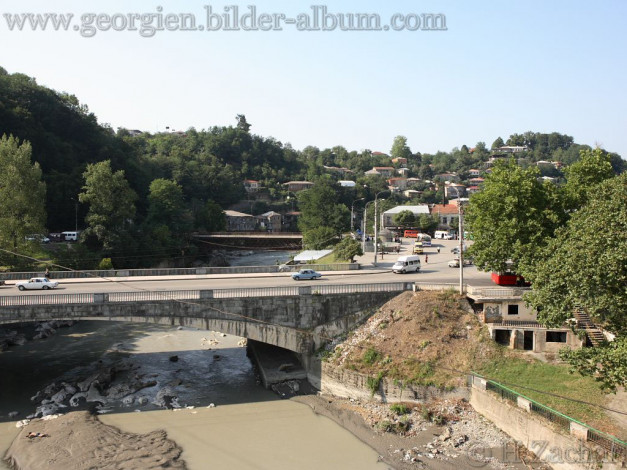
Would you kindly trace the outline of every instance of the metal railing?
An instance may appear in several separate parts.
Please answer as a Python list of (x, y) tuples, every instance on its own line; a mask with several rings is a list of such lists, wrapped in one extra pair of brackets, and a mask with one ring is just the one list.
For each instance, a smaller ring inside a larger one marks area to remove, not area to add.
[(299, 295), (299, 286), (287, 286), (285, 287), (253, 288), (248, 288), (214, 289), (213, 291), (213, 298), (229, 298), (252, 297), (265, 297), (288, 296), (294, 296)]
[(575, 423), (584, 427), (587, 431), (587, 436), (586, 440), (596, 444), (610, 453), (611, 458), (622, 460), (627, 459), (627, 443), (614, 436), (598, 430), (586, 424), (544, 405), (501, 384), (492, 380), (484, 379), (480, 376), (476, 374), (470, 374), (468, 382), (471, 387), (476, 378), (485, 380), (487, 390), (497, 393), (503, 398), (515, 404), (518, 402), (518, 397), (522, 398), (530, 403), (530, 411), (541, 416), (547, 420), (557, 425), (564, 430), (570, 431), (571, 423)]
[(498, 394), (501, 398), (506, 399), (516, 404), (519, 394), (495, 382), (491, 381), (487, 381), (486, 386), (486, 390), (493, 391)]
[(200, 299), (200, 290), (183, 290), (181, 291), (144, 291), (122, 292), (113, 292), (106, 294), (102, 294), (104, 297), (103, 301), (114, 302), (147, 302), (158, 301), (181, 300), (195, 300)]
[(303, 286), (299, 285), (292, 286), (198, 290), (148, 291), (113, 292), (105, 293), (55, 294), (39, 295), (35, 294), (0, 297), (0, 307), (63, 304), (85, 304), (111, 302), (147, 302), (181, 300), (192, 300), (216, 298), (267, 297), (306, 295), (310, 294), (327, 295), (378, 292), (399, 292), (412, 289), (414, 284), (406, 282), (393, 282), (395, 283), (367, 284), (328, 285), (325, 284)]
[(49, 305), (62, 304), (78, 304), (93, 303), (95, 294), (89, 293), (78, 293), (74, 294), (64, 294), (42, 295), (32, 295), (6, 296), (0, 297), (0, 307), (9, 306)]
[[(93, 279), (147, 276), (175, 276), (190, 275), (194, 276), (211, 275), (246, 274), (292, 272), (307, 268), (322, 271), (356, 270), (360, 268), (359, 263), (333, 263), (329, 264), (286, 264), (266, 266), (243, 266), (221, 267), (177, 268), (110, 270), (61, 271), (50, 271), (50, 278), (55, 280), (66, 279)], [(25, 280), (34, 277), (43, 277), (44, 271), (38, 272), (8, 272), (0, 273), (0, 280), (9, 281)]]

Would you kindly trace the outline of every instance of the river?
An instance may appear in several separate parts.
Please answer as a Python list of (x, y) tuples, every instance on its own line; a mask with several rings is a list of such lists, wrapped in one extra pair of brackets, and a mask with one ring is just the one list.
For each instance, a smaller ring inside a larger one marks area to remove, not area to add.
[[(123, 363), (129, 372), (117, 374), (122, 382), (131, 373), (156, 381), (156, 385), (134, 393), (132, 400), (104, 403), (100, 420), (125, 431), (143, 433), (162, 428), (183, 450), (182, 456), (191, 470), (212, 468), (255, 469), (300, 469), (339, 468), (384, 469), (388, 466), (379, 462), (377, 453), (331, 420), (314, 414), (308, 406), (279, 398), (258, 384), (252, 367), (238, 338), (214, 332), (166, 327), (159, 325), (85, 321), (68, 328), (60, 328), (53, 337), (16, 346), (0, 354), (0, 455), (4, 453), (18, 432), (14, 420), (23, 418), (36, 408), (29, 398), (54, 381), (76, 379), (89, 365)], [(180, 410), (166, 410), (152, 403), (158, 391), (167, 385), (174, 389)], [(19, 411), (17, 418), (7, 418), (10, 411)], [(0, 462), (0, 468), (9, 468)]]

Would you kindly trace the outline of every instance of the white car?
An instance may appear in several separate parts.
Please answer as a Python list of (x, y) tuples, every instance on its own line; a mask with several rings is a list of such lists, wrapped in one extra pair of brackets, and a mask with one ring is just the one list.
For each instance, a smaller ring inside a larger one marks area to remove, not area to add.
[[(454, 258), (456, 259), (451, 260), (448, 262), (448, 266), (452, 268), (459, 268), (459, 258)], [(469, 259), (465, 258), (464, 261), (464, 266), (469, 266), (473, 264), (473, 263), (472, 259)]]
[(32, 278), (28, 281), (20, 281), (15, 284), (17, 288), (21, 291), (28, 289), (41, 289), (45, 290), (57, 288), (59, 282), (51, 281), (45, 277), (35, 277), (37, 278)]

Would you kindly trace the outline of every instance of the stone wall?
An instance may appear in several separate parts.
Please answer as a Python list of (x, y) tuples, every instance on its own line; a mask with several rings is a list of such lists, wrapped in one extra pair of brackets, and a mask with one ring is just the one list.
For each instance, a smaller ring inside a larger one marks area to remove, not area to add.
[(455, 389), (451, 391), (445, 391), (432, 386), (421, 386), (407, 385), (403, 387), (391, 380), (382, 378), (378, 391), (373, 395), (368, 386), (368, 376), (360, 373), (335, 366), (325, 362), (318, 362), (311, 366), (308, 375), (308, 379), (311, 384), (325, 393), (340, 397), (381, 401), (386, 403), (401, 402), (425, 402), (434, 398), (469, 398), (468, 389)]

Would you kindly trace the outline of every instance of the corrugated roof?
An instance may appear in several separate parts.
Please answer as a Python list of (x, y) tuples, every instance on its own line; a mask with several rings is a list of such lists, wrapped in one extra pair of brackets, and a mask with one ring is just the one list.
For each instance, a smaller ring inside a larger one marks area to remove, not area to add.
[(317, 260), (331, 253), (334, 250), (305, 250), (294, 257), (294, 261), (298, 262), (305, 261)]
[(384, 214), (397, 214), (403, 211), (410, 211), (415, 214), (428, 214), (430, 213), (428, 205), (415, 205), (397, 206), (391, 209), (384, 212)]

